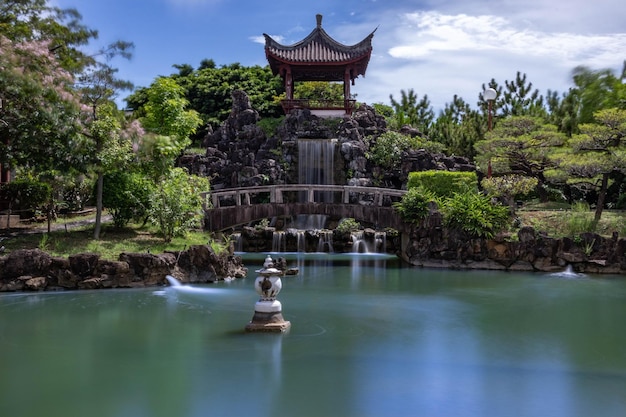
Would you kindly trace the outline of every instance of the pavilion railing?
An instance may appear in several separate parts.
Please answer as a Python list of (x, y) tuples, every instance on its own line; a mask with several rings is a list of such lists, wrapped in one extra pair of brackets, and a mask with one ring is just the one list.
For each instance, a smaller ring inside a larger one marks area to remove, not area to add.
[(289, 100), (282, 100), (281, 104), (286, 115), (293, 109), (325, 110), (344, 110), (346, 114), (352, 114), (355, 107), (356, 100), (351, 99), (341, 100), (311, 99), (293, 99)]

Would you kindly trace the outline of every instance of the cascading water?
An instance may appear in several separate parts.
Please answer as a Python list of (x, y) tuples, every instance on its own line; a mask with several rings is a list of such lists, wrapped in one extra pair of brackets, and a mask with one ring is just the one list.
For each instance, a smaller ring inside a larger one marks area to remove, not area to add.
[[(301, 139), (298, 142), (298, 178), (299, 184), (307, 184), (334, 185), (334, 156), (337, 139)], [(320, 202), (332, 202), (332, 193), (315, 194), (315, 201)], [(300, 194), (300, 201), (306, 201), (307, 196), (305, 192)]]
[(237, 252), (242, 252), (243, 250), (243, 245), (241, 233), (237, 232), (231, 235), (231, 239), (233, 240), (234, 251)]
[(301, 230), (316, 230), (323, 229), (326, 225), (327, 220), (328, 216), (324, 215), (313, 214), (309, 215), (298, 215), (292, 218), (286, 227)]
[(305, 234), (304, 230), (298, 230), (296, 231), (297, 241), (297, 251), (300, 252), (305, 252), (306, 250), (306, 245)]
[(386, 245), (386, 238), (387, 236), (385, 232), (375, 232), (375, 238), (376, 246), (375, 251), (378, 252), (382, 253), (386, 253), (387, 248)]
[(386, 232), (378, 232), (378, 231), (368, 235), (362, 230), (351, 232), (352, 244), (352, 253), (386, 253)]
[(272, 252), (285, 252), (286, 244), (285, 232), (283, 231), (274, 231), (272, 237), (273, 237), (272, 242)]
[(333, 235), (332, 231), (326, 230), (319, 230), (318, 252), (334, 252), (332, 241)]
[[(298, 184), (334, 185), (334, 156), (337, 139), (299, 139), (298, 144)], [(321, 231), (325, 228), (329, 217), (325, 215), (296, 215), (284, 226), (292, 237), (295, 233), (297, 237), (297, 252), (306, 252), (305, 230)], [(286, 237), (284, 231), (274, 231), (272, 238), (272, 252), (279, 252), (285, 251), (286, 245)], [(319, 232), (320, 240), (318, 247), (321, 251), (327, 251), (332, 252), (332, 232), (329, 239), (328, 234)], [(315, 192), (315, 202), (333, 202), (333, 193)], [(301, 191), (298, 197), (300, 202), (307, 202), (309, 194), (305, 191)]]
[(352, 253), (369, 253), (366, 241), (364, 239), (364, 232), (361, 230), (357, 231), (351, 232), (352, 244)]

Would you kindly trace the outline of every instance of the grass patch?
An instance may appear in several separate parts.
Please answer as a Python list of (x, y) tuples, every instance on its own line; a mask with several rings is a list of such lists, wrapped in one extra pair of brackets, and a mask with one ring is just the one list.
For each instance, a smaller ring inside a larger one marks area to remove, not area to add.
[(195, 231), (189, 232), (183, 237), (176, 237), (166, 244), (158, 235), (155, 228), (148, 226), (133, 225), (120, 229), (108, 224), (103, 225), (99, 241), (93, 239), (93, 224), (74, 228), (70, 231), (56, 230), (49, 233), (23, 233), (5, 240), (3, 244), (8, 252), (20, 249), (33, 249), (38, 248), (47, 252), (54, 256), (65, 257), (75, 254), (89, 252), (98, 254), (104, 259), (117, 260), (120, 253), (151, 253), (156, 254), (168, 251), (180, 251), (192, 245), (210, 244), (218, 253), (226, 247), (214, 241), (210, 233), (203, 231)]
[(594, 232), (605, 237), (611, 237), (614, 232), (617, 232), (620, 237), (626, 237), (626, 212), (615, 210), (604, 210), (601, 219), (597, 224), (593, 221), (594, 215), (593, 210), (582, 210), (579, 206), (575, 209), (569, 210), (541, 210), (527, 209), (519, 210), (515, 213), (520, 219), (520, 227), (525, 226), (531, 226), (538, 231), (546, 233), (548, 236), (558, 238), (575, 235), (584, 232)]

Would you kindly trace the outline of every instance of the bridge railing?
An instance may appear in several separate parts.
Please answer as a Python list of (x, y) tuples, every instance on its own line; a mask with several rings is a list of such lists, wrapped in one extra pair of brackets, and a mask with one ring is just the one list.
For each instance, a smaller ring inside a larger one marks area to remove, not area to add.
[[(245, 206), (254, 204), (259, 202), (280, 204), (288, 202), (287, 199), (293, 194), (297, 194), (298, 202), (317, 203), (339, 202), (345, 204), (351, 204), (351, 201), (360, 201), (367, 200), (370, 205), (377, 206), (389, 205), (395, 201), (399, 201), (406, 191), (402, 190), (372, 187), (329, 185), (295, 184), (275, 185), (228, 189), (212, 191), (211, 196), (213, 208), (219, 208), (225, 206)], [(328, 201), (330, 193), (333, 201)]]

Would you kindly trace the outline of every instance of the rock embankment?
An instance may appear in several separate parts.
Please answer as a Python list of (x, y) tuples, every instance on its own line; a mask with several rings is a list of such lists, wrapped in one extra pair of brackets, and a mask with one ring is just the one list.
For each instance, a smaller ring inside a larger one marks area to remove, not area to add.
[(66, 258), (54, 257), (47, 253), (38, 249), (28, 249), (14, 251), (5, 256), (0, 257), (0, 292), (15, 291), (38, 291), (145, 287), (166, 285), (165, 275), (172, 275), (184, 283), (208, 283), (229, 278), (240, 278), (245, 276), (247, 271), (240, 257), (228, 254), (218, 255), (208, 245), (194, 245), (181, 252), (167, 252), (160, 254), (138, 253), (122, 253), (117, 261), (101, 259), (99, 255), (90, 253), (75, 254)]
[(610, 238), (593, 233), (583, 233), (573, 238), (553, 238), (539, 232), (529, 226), (521, 228), (515, 237), (497, 236), (493, 239), (473, 238), (458, 230), (449, 229), (443, 226), (440, 213), (433, 211), (419, 227), (414, 227), (408, 237), (402, 257), (412, 265), (433, 268), (470, 269), (551, 272), (561, 271), (569, 266), (575, 272), (593, 274), (626, 274), (626, 239), (619, 238), (616, 232)]

